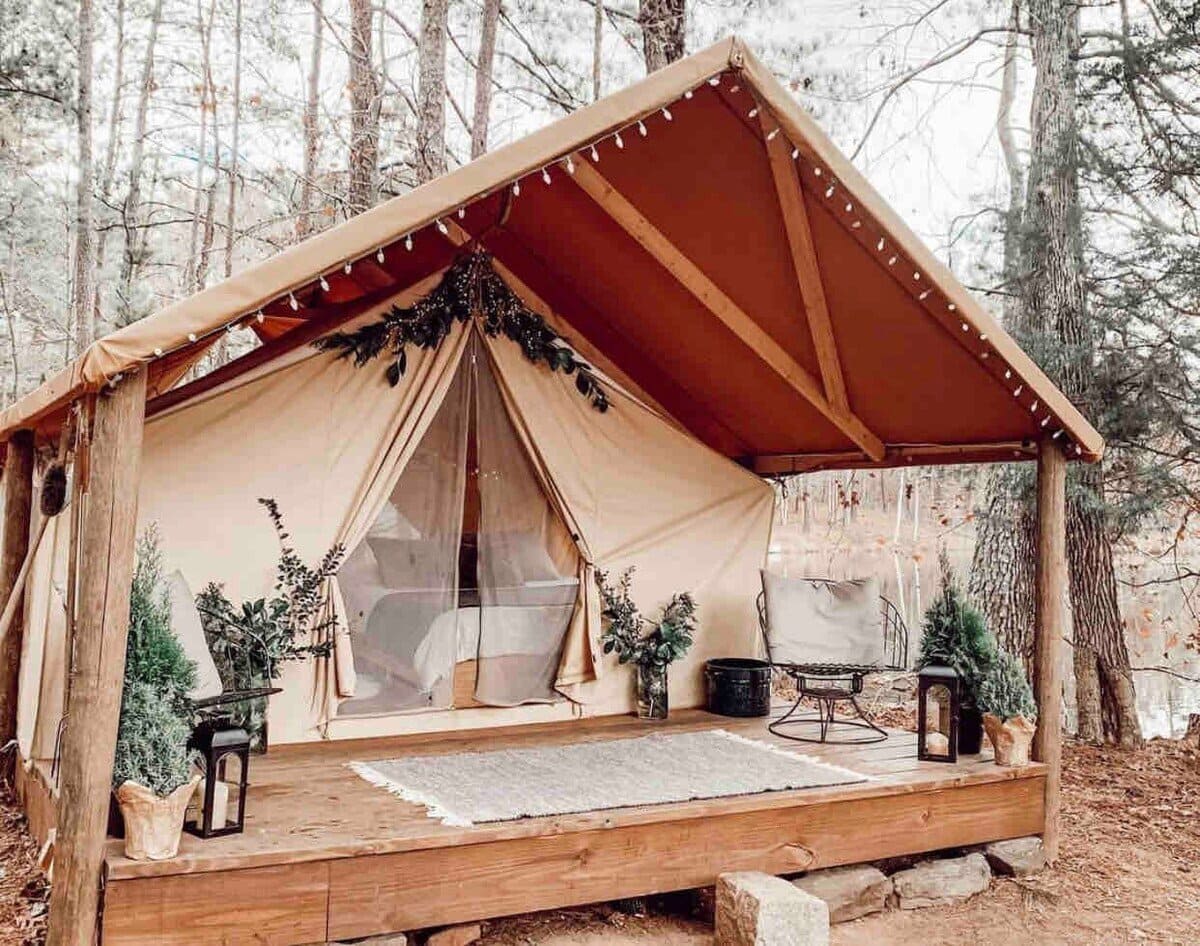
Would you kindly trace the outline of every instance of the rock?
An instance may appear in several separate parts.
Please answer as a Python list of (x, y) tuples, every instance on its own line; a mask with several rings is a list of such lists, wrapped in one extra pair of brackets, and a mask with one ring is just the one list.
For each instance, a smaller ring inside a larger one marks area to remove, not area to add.
[(716, 886), (715, 939), (716, 946), (829, 946), (829, 912), (824, 902), (780, 878), (758, 872), (735, 872), (720, 875)]
[(925, 861), (908, 870), (898, 872), (891, 877), (901, 910), (925, 907), (949, 905), (963, 901), (989, 887), (991, 873), (987, 861), (982, 854), (973, 853), (961, 858)]
[(840, 923), (883, 910), (893, 889), (892, 882), (883, 872), (872, 866), (863, 864), (816, 871), (793, 881), (794, 885), (825, 902), (829, 911), (831, 924)]
[(1046, 860), (1041, 838), (1037, 836), (1031, 836), (997, 842), (987, 845), (984, 853), (993, 871), (998, 875), (1024, 877), (1037, 873), (1045, 867)]
[(430, 935), (426, 941), (426, 946), (466, 946), (482, 938), (482, 929), (479, 923), (452, 926), (438, 931)]

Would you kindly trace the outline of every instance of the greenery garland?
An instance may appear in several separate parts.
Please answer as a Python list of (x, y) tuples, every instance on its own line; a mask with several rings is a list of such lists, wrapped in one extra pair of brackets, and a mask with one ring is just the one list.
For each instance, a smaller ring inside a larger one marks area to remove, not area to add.
[(340, 352), (340, 357), (353, 359), (359, 367), (387, 352), (395, 357), (385, 372), (389, 385), (397, 385), (407, 369), (407, 345), (433, 350), (447, 337), (454, 322), (464, 322), (477, 313), (489, 338), (502, 334), (519, 345), (530, 362), (544, 362), (552, 370), (575, 376), (575, 388), (601, 413), (608, 409), (609, 401), (592, 366), (583, 361), (539, 314), (529, 309), (496, 271), (488, 253), (476, 252), (460, 256), (447, 271), (438, 286), (408, 308), (395, 307), (381, 319), (351, 332), (335, 332), (313, 343), (320, 350)]

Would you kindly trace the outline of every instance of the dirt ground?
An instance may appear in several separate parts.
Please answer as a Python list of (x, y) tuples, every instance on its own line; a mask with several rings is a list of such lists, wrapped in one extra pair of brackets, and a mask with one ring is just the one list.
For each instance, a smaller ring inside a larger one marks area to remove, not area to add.
[[(955, 908), (889, 912), (835, 927), (832, 946), (1012, 946), (1081, 946), (1156, 943), (1192, 946), (1200, 942), (1200, 746), (1156, 740), (1137, 753), (1067, 744), (1064, 762), (1064, 800), (1062, 854), (1057, 865), (1028, 881), (997, 880), (989, 891)], [(678, 896), (630, 904), (537, 914), (488, 923), (480, 946), (711, 946), (711, 927), (692, 913), (696, 897)], [(0, 946), (34, 946), (41, 941), (47, 887), (36, 869), (36, 853), (7, 791), (0, 798)]]

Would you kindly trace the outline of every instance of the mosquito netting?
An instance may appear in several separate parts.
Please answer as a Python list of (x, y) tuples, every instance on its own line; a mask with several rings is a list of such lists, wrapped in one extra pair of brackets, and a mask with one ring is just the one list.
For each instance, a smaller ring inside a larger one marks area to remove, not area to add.
[(558, 700), (554, 687), (564, 636), (578, 597), (578, 554), (570, 535), (549, 505), (502, 402), (487, 354), (472, 340), (435, 417), (366, 535), (349, 553), (338, 578), (347, 613), (358, 679), (355, 697), (340, 705), (342, 716), (449, 707), (460, 701), (501, 706)]

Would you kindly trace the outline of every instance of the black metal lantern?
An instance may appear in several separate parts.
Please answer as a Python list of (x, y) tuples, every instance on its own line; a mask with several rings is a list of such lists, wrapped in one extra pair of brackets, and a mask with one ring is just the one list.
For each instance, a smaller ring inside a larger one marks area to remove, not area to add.
[[(918, 758), (923, 761), (956, 762), (958, 757), (959, 728), (961, 718), (962, 680), (951, 666), (929, 665), (918, 672)], [(928, 715), (931, 701), (937, 708), (937, 723), (930, 731)]]
[[(201, 754), (201, 762), (204, 773), (203, 795), (194, 817), (187, 820), (185, 827), (189, 832), (202, 838), (209, 838), (241, 833), (244, 828), (244, 823), (250, 749), (250, 739), (246, 730), (230, 726), (227, 721), (218, 720), (205, 720), (194, 730), (189, 745)], [(236, 765), (236, 772), (230, 771)]]

